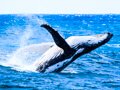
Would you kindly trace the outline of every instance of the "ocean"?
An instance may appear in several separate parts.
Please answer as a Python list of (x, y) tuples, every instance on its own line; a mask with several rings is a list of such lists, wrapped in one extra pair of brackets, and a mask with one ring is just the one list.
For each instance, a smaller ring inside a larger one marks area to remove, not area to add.
[[(63, 14), (50, 15), (38, 14), (10, 14), (6, 15), (2, 14), (4, 15), (0, 15), (0, 90), (56, 90), (110, 90), (120, 90), (120, 15), (108, 14), (103, 15), (87, 14), (80, 14), (75, 15)], [(110, 41), (104, 45), (91, 52), (80, 57), (66, 68), (66, 69), (59, 73), (40, 73), (33, 70), (31, 64), (39, 57), (41, 52), (44, 47), (36, 49), (33, 50), (34, 45), (37, 45), (46, 42), (53, 42), (53, 40), (50, 34), (44, 29), (40, 27), (40, 25), (46, 23), (50, 25), (54, 28), (65, 38), (67, 38), (71, 36), (77, 36), (101, 34), (101, 33), (110, 32), (114, 35)], [(28, 51), (24, 50), (26, 46), (30, 46), (33, 48), (29, 48)]]

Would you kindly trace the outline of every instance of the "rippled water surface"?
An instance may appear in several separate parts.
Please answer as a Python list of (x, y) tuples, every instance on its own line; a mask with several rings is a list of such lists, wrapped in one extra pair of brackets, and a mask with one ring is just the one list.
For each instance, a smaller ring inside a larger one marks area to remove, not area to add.
[[(76, 89), (77, 90), (120, 90), (120, 15), (36, 15), (32, 14), (34, 15), (0, 15), (0, 89), (21, 90), (48, 90), (62, 90), (60, 89), (67, 90), (72, 89), (72, 90)], [(109, 32), (113, 33), (113, 37), (108, 43), (93, 51), (81, 57), (80, 57), (60, 73), (40, 73), (36, 72), (33, 70), (31, 70), (31, 63), (33, 63), (36, 58), (39, 57), (40, 53), (39, 51), (35, 51), (38, 53), (33, 53), (31, 48), (27, 54), (23, 49), (23, 52), (19, 53), (19, 49), (20, 50), (29, 45), (32, 47), (37, 44), (53, 41), (50, 35), (46, 30), (41, 28), (39, 24), (43, 24), (44, 23), (50, 24), (53, 27), (65, 38), (70, 37), (68, 36), (83, 35), (91, 35)]]

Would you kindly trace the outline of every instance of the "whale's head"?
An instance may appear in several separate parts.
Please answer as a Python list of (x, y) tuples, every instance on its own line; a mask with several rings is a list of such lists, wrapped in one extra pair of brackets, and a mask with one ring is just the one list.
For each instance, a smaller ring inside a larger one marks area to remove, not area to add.
[(70, 47), (75, 49), (76, 51), (76, 56), (78, 57), (93, 50), (106, 43), (110, 40), (113, 35), (114, 34), (108, 33), (103, 33), (105, 34), (100, 34), (89, 36), (74, 36), (70, 37), (66, 40), (70, 46)]

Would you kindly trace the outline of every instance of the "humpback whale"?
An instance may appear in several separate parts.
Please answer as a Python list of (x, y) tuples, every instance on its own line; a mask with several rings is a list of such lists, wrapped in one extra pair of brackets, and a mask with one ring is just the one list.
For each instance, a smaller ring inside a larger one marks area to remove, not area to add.
[(37, 66), (36, 71), (41, 72), (59, 72), (66, 68), (66, 67), (74, 61), (79, 57), (85, 54), (90, 52), (95, 49), (106, 43), (110, 40), (113, 35), (114, 34), (109, 33), (109, 32), (107, 33), (94, 35), (88, 36), (72, 36), (68, 38), (65, 40), (57, 31), (47, 24), (42, 24), (41, 27), (45, 28), (51, 35), (55, 43), (52, 47), (51, 47), (44, 53), (43, 53), (39, 59), (35, 61), (34, 65)]

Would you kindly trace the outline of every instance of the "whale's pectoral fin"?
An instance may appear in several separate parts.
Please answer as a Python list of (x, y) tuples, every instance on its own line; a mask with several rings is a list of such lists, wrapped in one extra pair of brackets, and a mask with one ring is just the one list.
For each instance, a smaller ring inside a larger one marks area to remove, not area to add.
[(63, 49), (63, 50), (69, 52), (67, 51), (71, 50), (71, 48), (67, 43), (65, 40), (65, 39), (62, 38), (58, 32), (48, 25), (46, 24), (42, 24), (41, 27), (43, 27), (48, 30), (48, 31), (52, 36), (54, 40), (54, 41), (56, 44), (58, 46)]

